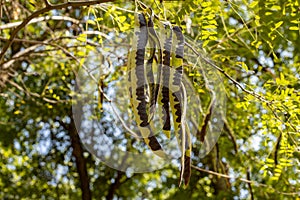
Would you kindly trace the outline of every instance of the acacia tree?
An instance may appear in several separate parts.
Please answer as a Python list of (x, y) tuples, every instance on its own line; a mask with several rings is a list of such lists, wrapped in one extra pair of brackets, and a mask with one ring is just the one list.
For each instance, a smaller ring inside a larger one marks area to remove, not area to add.
[[(300, 20), (299, 1), (209, 1), (143, 1), (144, 5), (152, 9), (159, 19), (180, 25), (185, 35), (193, 41), (193, 46), (210, 56), (208, 66), (215, 67), (222, 78), (227, 97), (226, 114), (222, 119), (224, 123), (223, 131), (218, 141), (210, 153), (201, 159), (195, 154), (192, 161), (193, 165), (191, 180), (187, 188), (178, 188), (178, 167), (170, 164), (159, 170), (151, 173), (137, 174), (126, 173), (112, 169), (97, 160), (82, 144), (76, 129), (71, 107), (78, 94), (74, 89), (77, 72), (85, 66), (95, 66), (103, 73), (98, 84), (105, 92), (123, 75), (127, 61), (127, 52), (119, 53), (117, 46), (123, 46), (129, 49), (130, 45), (123, 43), (122, 34), (134, 27), (135, 2), (111, 2), (104, 0), (82, 1), (37, 0), (23, 1), (0, 0), (0, 102), (0, 132), (1, 142), (0, 155), (2, 163), (0, 170), (0, 196), (5, 199), (31, 198), (67, 199), (84, 198), (82, 199), (117, 198), (181, 199), (189, 197), (193, 199), (210, 198), (292, 199), (299, 198), (299, 134), (300, 128), (299, 113), (300, 109), (299, 80), (299, 26)], [(103, 119), (103, 127), (107, 135), (113, 136), (109, 121), (101, 111), (97, 117)], [(208, 102), (207, 92), (201, 83), (194, 85), (199, 93), (201, 101)], [(190, 80), (199, 80), (198, 74), (185, 71)], [(110, 40), (119, 45), (113, 46), (105, 42)], [(196, 153), (199, 147), (197, 142), (193, 147)]]

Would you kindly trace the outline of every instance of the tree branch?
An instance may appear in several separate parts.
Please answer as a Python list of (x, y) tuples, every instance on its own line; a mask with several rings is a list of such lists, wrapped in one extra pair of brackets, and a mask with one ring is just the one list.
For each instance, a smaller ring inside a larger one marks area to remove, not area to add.
[[(70, 21), (76, 24), (79, 24), (80, 22), (79, 20), (66, 16), (45, 16), (41, 17), (38, 17), (33, 19), (26, 24), (27, 25), (34, 23), (40, 22), (42, 21), (55, 20), (59, 20)], [(0, 30), (13, 28), (18, 26), (23, 23), (21, 22), (23, 21), (17, 21), (19, 22), (14, 22), (6, 24), (0, 26)]]
[(15, 58), (17, 58), (26, 54), (30, 52), (35, 50), (37, 47), (41, 46), (41, 44), (37, 44), (32, 46), (31, 46), (15, 54), (12, 59), (8, 61), (3, 63), (0, 65), (0, 69), (3, 70), (8, 69), (10, 65), (11, 66), (15, 61)]
[(30, 16), (23, 20), (23, 22), (14, 29), (9, 39), (4, 46), (0, 54), (0, 63), (2, 63), (3, 58), (6, 52), (13, 42), (19, 31), (23, 28), (33, 19), (39, 16), (40, 15), (50, 11), (50, 10), (61, 9), (69, 7), (73, 7), (73, 8), (98, 4), (106, 2), (111, 2), (115, 0), (93, 0), (91, 1), (69, 1), (66, 3), (65, 3), (54, 5), (49, 4), (45, 7), (31, 14)]
[(111, 184), (107, 195), (106, 196), (106, 200), (112, 200), (114, 196), (115, 190), (118, 189), (121, 184), (120, 179), (121, 181), (121, 179), (124, 175), (125, 173), (121, 171), (117, 171), (117, 175), (114, 179), (114, 183)]

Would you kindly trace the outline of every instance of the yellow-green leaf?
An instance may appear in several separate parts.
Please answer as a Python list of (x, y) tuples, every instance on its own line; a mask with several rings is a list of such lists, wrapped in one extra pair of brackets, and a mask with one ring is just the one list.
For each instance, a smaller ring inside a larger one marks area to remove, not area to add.
[(242, 67), (245, 71), (246, 69), (246, 72), (248, 72), (248, 68), (246, 64), (243, 62), (242, 63)]
[(81, 51), (77, 52), (77, 55), (81, 57), (84, 56), (85, 56), (85, 52)]
[(203, 7), (207, 7), (213, 4), (212, 3), (211, 1), (207, 1), (209, 2), (204, 2), (201, 4)]
[(281, 10), (281, 6), (275, 5), (274, 4), (271, 8), (271, 10), (273, 10), (277, 11)]
[(295, 31), (299, 30), (299, 27), (295, 26), (291, 26), (290, 28), (289, 26), (289, 30), (297, 30)]
[(209, 39), (212, 40), (216, 40), (219, 39), (215, 36), (209, 36)]
[(275, 24), (275, 29), (279, 28), (283, 23), (283, 21), (280, 21)]
[(210, 40), (205, 40), (207, 41), (204, 41), (202, 46), (204, 47), (208, 45), (209, 41)]
[(21, 111), (19, 110), (17, 110), (13, 113), (16, 115), (21, 114)]
[(78, 41), (82, 42), (86, 42), (87, 40), (87, 34), (80, 34), (77, 38)]
[(249, 6), (250, 8), (254, 8), (259, 2), (257, 1), (253, 1)]
[(218, 27), (214, 25), (206, 25), (201, 28), (206, 29), (216, 29)]
[(97, 23), (93, 20), (90, 19), (86, 21), (88, 22), (86, 23), (94, 25)]
[(121, 16), (118, 18), (120, 23), (122, 23), (126, 21), (126, 16)]

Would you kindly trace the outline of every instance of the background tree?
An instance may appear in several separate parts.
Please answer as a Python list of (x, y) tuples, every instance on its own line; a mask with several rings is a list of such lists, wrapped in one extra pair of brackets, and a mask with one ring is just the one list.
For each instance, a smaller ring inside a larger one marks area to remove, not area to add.
[[(227, 113), (224, 117), (224, 129), (217, 143), (209, 155), (202, 159), (194, 155), (191, 182), (186, 189), (178, 188), (178, 167), (171, 164), (162, 169), (152, 173), (136, 174), (125, 173), (110, 168), (95, 159), (81, 143), (75, 126), (72, 111), (72, 102), (78, 95), (74, 89), (76, 74), (82, 65), (98, 67), (105, 74), (100, 78), (101, 87), (106, 91), (123, 74), (127, 59), (127, 52), (117, 54), (116, 48), (105, 42), (110, 40), (128, 49), (131, 46), (124, 44), (120, 35), (133, 27), (135, 4), (131, 1), (126, 2), (118, 1), (109, 3), (105, 0), (82, 1), (36, 0), (0, 0), (0, 124), (0, 161), (0, 197), (4, 199), (78, 199), (111, 199), (115, 198), (132, 199), (201, 199), (205, 198), (218, 199), (298, 199), (300, 193), (299, 158), (300, 154), (299, 143), (300, 120), (299, 122), (300, 101), (299, 88), (300, 71), (299, 42), (300, 24), (299, 1), (273, 1), (218, 1), (142, 1), (148, 6), (163, 20), (167, 20), (182, 27), (185, 35), (193, 40), (198, 49), (203, 49), (217, 67), (226, 89), (227, 101)], [(201, 95), (208, 91), (198, 90), (203, 101), (207, 101), (206, 95)], [(196, 74), (190, 73), (191, 80), (196, 79)], [(108, 127), (110, 122), (104, 120)], [(104, 113), (98, 117), (103, 119)], [(195, 151), (199, 148), (196, 143)]]

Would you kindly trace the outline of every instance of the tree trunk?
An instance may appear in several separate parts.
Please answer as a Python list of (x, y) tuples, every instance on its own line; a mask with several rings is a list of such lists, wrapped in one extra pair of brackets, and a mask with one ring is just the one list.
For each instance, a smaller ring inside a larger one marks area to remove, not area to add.
[(71, 117), (71, 122), (69, 126), (69, 133), (71, 140), (71, 145), (73, 149), (73, 155), (75, 158), (76, 162), (77, 172), (79, 173), (81, 189), (82, 193), (82, 199), (85, 200), (91, 200), (91, 193), (90, 188), (89, 179), (87, 171), (86, 161), (83, 155), (83, 150), (77, 130), (75, 126), (75, 122), (73, 117), (71, 114), (70, 119)]

